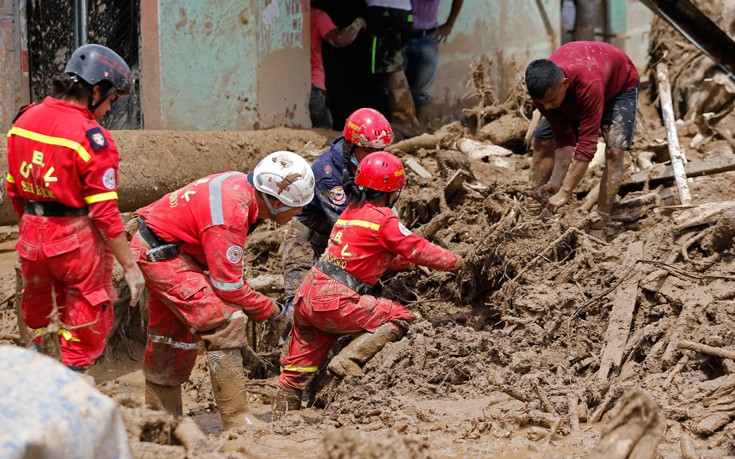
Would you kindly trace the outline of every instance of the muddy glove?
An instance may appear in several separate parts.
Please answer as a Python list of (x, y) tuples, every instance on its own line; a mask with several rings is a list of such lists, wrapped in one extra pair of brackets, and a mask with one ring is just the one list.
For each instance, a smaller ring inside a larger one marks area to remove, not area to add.
[(276, 302), (281, 310), (279, 314), (274, 319), (278, 321), (292, 322), (293, 318), (293, 297), (288, 297), (288, 298), (277, 300)]

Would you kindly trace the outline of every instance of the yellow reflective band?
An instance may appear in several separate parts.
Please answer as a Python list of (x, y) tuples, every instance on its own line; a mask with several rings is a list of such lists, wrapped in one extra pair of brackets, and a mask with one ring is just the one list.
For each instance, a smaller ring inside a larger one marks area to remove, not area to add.
[(11, 174), (9, 173), (8, 172), (6, 179), (8, 183), (15, 183), (15, 181)]
[(317, 372), (319, 367), (315, 366), (296, 366), (288, 365), (284, 367), (285, 370), (298, 372), (305, 373)]
[(346, 220), (338, 219), (336, 224), (347, 227), (352, 226), (357, 226), (366, 228), (376, 230), (376, 231), (380, 229), (380, 225), (371, 222), (360, 220)]
[(78, 342), (81, 340), (78, 338), (74, 337), (70, 331), (64, 329), (60, 329), (58, 332), (59, 335), (63, 337), (66, 341), (71, 342)]
[(84, 162), (88, 162), (91, 158), (91, 156), (83, 146), (77, 142), (68, 139), (57, 137), (53, 137), (19, 128), (14, 126), (10, 130), (7, 135), (7, 137), (15, 135), (45, 144), (65, 147), (77, 152)]
[(118, 192), (107, 192), (105, 193), (98, 194), (85, 197), (84, 199), (87, 204), (91, 204), (104, 201), (111, 200), (118, 200)]

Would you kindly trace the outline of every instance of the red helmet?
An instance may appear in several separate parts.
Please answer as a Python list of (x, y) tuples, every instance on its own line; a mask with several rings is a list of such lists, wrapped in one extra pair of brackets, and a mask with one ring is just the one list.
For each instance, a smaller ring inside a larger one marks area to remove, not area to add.
[(356, 171), (355, 184), (368, 188), (384, 192), (390, 192), (398, 190), (404, 187), (406, 180), (405, 170), (400, 160), (391, 153), (381, 151), (367, 155), (360, 163)]
[(343, 134), (346, 139), (353, 144), (360, 147), (382, 149), (390, 145), (393, 139), (393, 133), (390, 125), (386, 118), (378, 111), (370, 108), (361, 108), (354, 112), (347, 118), (344, 129)]

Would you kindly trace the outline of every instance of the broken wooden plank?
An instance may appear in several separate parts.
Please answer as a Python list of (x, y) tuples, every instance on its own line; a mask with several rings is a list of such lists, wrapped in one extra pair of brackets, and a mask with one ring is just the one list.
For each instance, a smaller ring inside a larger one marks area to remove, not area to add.
[[(735, 170), (735, 155), (713, 158), (694, 162), (690, 161), (685, 166), (685, 170), (687, 177), (692, 177), (716, 174)], [(673, 168), (669, 165), (657, 164), (650, 169), (637, 172), (627, 175), (623, 181), (623, 187), (633, 185), (640, 185), (648, 181), (652, 185), (672, 180), (674, 177)]]
[[(624, 280), (616, 291), (613, 300), (613, 307), (610, 313), (608, 327), (606, 333), (605, 346), (601, 359), (597, 379), (601, 381), (607, 380), (610, 370), (620, 366), (630, 330), (637, 297), (638, 285), (638, 276), (634, 275)], [(636, 264), (638, 260), (643, 259), (643, 241), (636, 241), (629, 246), (625, 256), (624, 266), (630, 267)]]
[(680, 349), (695, 351), (704, 354), (727, 359), (735, 360), (735, 351), (717, 347), (710, 346), (686, 340), (682, 340), (677, 343), (677, 347)]
[(458, 191), (469, 176), (469, 173), (465, 171), (460, 169), (455, 172), (450, 178), (444, 188), (444, 194), (446, 200), (450, 200), (454, 195)]
[(422, 178), (431, 178), (434, 176), (426, 170), (415, 158), (409, 158), (405, 160), (407, 166)]
[(675, 225), (675, 230), (679, 230), (690, 227), (695, 226), (712, 223), (716, 222), (725, 211), (735, 207), (735, 201), (723, 201), (721, 202), (712, 202), (704, 203), (695, 207), (676, 211), (672, 215), (672, 220)]
[(661, 109), (667, 136), (669, 152), (676, 185), (679, 193), (680, 203), (684, 205), (690, 204), (692, 200), (691, 195), (687, 181), (687, 176), (684, 166), (687, 161), (683, 151), (680, 146), (676, 130), (672, 99), (667, 66), (664, 62), (659, 62), (656, 67), (656, 72), (658, 80)]

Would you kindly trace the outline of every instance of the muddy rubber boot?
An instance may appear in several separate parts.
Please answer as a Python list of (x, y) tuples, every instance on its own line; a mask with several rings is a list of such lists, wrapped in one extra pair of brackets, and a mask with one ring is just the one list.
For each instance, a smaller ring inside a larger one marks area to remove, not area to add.
[(389, 96), (389, 108), (391, 112), (391, 122), (402, 125), (409, 126), (415, 128), (419, 127), (420, 123), (416, 117), (416, 108), (412, 96), (408, 87), (401, 87), (399, 88), (391, 88)]
[(368, 361), (388, 343), (400, 340), (405, 334), (405, 330), (401, 327), (397, 327), (399, 332), (395, 331), (389, 324), (383, 324), (373, 333), (365, 333), (358, 336), (345, 347), (341, 351), (338, 355), (334, 357), (327, 367), (329, 371), (339, 377), (343, 378), (347, 376), (355, 376), (362, 373), (361, 365)]
[(240, 349), (227, 349), (206, 352), (208, 357), (213, 394), (222, 419), (222, 430), (226, 431), (235, 428), (244, 428), (265, 425), (258, 419), (250, 412), (246, 398), (245, 386), (246, 380), (244, 372), (242, 355)]
[(164, 386), (156, 384), (147, 380), (145, 382), (145, 402), (146, 406), (153, 410), (164, 411), (177, 418), (183, 416), (183, 409), (181, 389), (181, 385), (175, 386)]
[(302, 391), (297, 389), (291, 389), (283, 388), (279, 386), (277, 390), (274, 402), (273, 411), (276, 413), (284, 413), (288, 411), (301, 410), (301, 405)]

